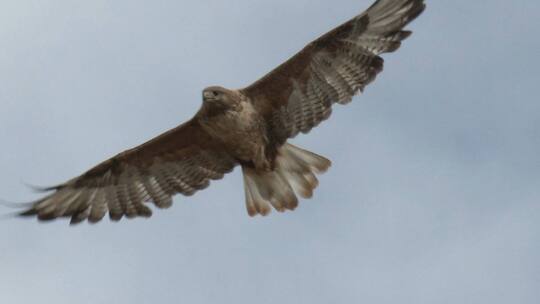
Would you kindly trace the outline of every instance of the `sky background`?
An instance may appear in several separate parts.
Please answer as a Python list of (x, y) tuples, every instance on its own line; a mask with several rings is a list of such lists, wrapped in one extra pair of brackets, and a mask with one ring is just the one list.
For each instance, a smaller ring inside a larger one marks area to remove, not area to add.
[[(43, 225), (33, 220), (13, 219), (0, 221), (0, 303), (464, 303), (540, 303), (540, 104), (538, 94), (540, 59), (540, 2), (536, 0), (427, 1), (428, 10), (409, 27), (415, 33), (397, 53), (385, 55), (386, 69), (350, 106), (337, 106), (331, 119), (307, 135), (293, 139), (293, 143), (332, 159), (333, 167), (323, 176), (313, 199), (303, 201), (295, 212), (252, 219), (246, 215), (240, 169), (193, 197), (176, 197), (172, 209), (155, 212), (151, 220), (137, 220), (70, 227), (65, 220)], [(173, 1), (135, 1), (1, 0), (0, 13), (0, 197), (12, 201), (29, 201), (38, 197), (23, 184), (49, 185), (63, 182), (116, 153), (139, 144), (191, 117), (199, 107), (202, 88), (216, 84), (234, 88), (246, 86), (300, 50), (305, 44), (370, 6), (371, 0), (315, 1), (311, 0)], [(1, 215), (13, 210), (0, 208)]]

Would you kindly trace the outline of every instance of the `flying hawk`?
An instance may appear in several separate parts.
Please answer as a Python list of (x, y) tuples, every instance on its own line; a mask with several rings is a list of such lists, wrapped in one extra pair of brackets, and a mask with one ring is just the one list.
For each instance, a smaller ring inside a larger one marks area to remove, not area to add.
[(334, 103), (346, 104), (383, 70), (383, 60), (379, 55), (397, 50), (403, 40), (412, 33), (402, 29), (423, 12), (425, 7), (424, 0), (378, 0), (364, 12), (312, 42), (287, 61), (256, 82), (243, 89), (231, 90), (216, 86), (205, 88), (202, 93), (202, 106), (192, 119), (169, 131), (139, 146), (121, 153), (101, 163), (85, 173), (62, 184), (45, 189), (49, 194), (25, 207), (22, 216), (35, 216), (42, 221), (68, 216), (73, 224), (87, 220), (92, 223), (100, 221), (107, 213), (114, 222), (124, 217), (151, 217), (152, 211), (145, 203), (152, 202), (159, 208), (171, 207), (173, 195), (179, 193), (189, 196), (209, 185), (210, 180), (218, 180), (240, 164), (243, 173), (247, 212), (251, 216), (268, 214), (272, 207), (278, 211), (293, 210), (298, 206), (297, 194), (308, 199), (318, 184), (316, 174), (325, 172), (332, 164), (328, 159), (290, 144), (286, 141), (300, 133), (306, 133), (329, 117)]

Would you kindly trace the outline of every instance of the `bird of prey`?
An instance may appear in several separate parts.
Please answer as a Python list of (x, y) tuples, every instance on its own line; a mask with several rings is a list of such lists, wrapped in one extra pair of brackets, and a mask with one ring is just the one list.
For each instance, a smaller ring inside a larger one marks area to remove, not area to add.
[(270, 214), (272, 207), (278, 211), (293, 210), (298, 206), (298, 195), (309, 199), (318, 184), (316, 175), (325, 171), (332, 165), (328, 159), (290, 144), (287, 140), (301, 133), (306, 133), (329, 117), (334, 103), (346, 104), (383, 70), (383, 60), (379, 55), (397, 50), (410, 33), (403, 28), (422, 13), (425, 8), (424, 0), (378, 0), (364, 12), (310, 43), (294, 56), (254, 83), (242, 89), (232, 90), (217, 86), (208, 87), (202, 91), (202, 105), (193, 118), (177, 127), (137, 147), (123, 152), (99, 164), (83, 174), (57, 186), (43, 189), (49, 193), (44, 197), (25, 206), (22, 216), (36, 216), (40, 221), (66, 217), (74, 224), (87, 220), (92, 223), (98, 222), (108, 213), (113, 222), (123, 218), (150, 217), (152, 212), (146, 203), (152, 202), (159, 208), (171, 207), (173, 196), (178, 193), (189, 196), (208, 186), (211, 180), (218, 180), (237, 166), (242, 167), (247, 211), (250, 216)]

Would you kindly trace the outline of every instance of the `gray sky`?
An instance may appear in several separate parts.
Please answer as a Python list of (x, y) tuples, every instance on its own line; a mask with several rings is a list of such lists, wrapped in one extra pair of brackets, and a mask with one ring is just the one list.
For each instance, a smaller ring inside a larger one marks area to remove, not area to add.
[[(386, 56), (386, 72), (348, 107), (336, 107), (333, 118), (308, 135), (299, 137), (292, 142), (334, 160), (332, 169), (320, 178), (321, 184), (312, 200), (302, 202), (296, 212), (251, 219), (246, 215), (242, 182), (239, 170), (191, 198), (176, 197), (173, 209), (155, 212), (152, 219), (69, 227), (65, 220), (43, 225), (31, 220), (0, 221), (0, 302), (5, 303), (242, 303), (534, 303), (540, 302), (540, 158), (540, 104), (538, 97), (540, 34), (540, 2), (533, 0), (453, 1), (428, 1), (428, 11), (409, 27), (415, 32), (400, 51)], [(295, 53), (308, 42), (368, 7), (372, 0), (314, 1), (303, 0), (181, 1), (132, 1), (4, 0), (0, 2), (0, 141), (3, 148), (0, 154), (0, 197), (18, 202), (37, 198), (22, 182), (47, 186), (71, 178), (106, 158), (141, 143), (191, 117), (200, 105), (200, 92), (205, 86), (217, 84), (232, 88), (246, 86)]]

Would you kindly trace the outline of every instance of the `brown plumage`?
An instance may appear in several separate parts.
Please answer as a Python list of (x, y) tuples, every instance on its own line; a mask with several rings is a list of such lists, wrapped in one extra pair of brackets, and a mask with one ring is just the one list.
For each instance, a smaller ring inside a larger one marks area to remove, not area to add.
[(251, 215), (267, 215), (272, 207), (278, 211), (293, 210), (298, 206), (298, 195), (309, 199), (318, 184), (316, 174), (326, 171), (331, 162), (323, 157), (291, 145), (286, 141), (301, 132), (306, 133), (329, 117), (334, 103), (345, 104), (374, 79), (384, 66), (380, 53), (394, 52), (411, 33), (402, 29), (425, 9), (424, 0), (378, 0), (366, 11), (307, 45), (304, 49), (261, 79), (244, 89), (230, 90), (219, 87), (210, 87), (203, 90), (203, 106), (191, 120), (142, 145), (119, 154), (66, 183), (47, 189), (50, 194), (32, 204), (21, 216), (36, 216), (41, 220), (49, 220), (61, 217), (70, 217), (73, 224), (83, 221), (98, 222), (108, 213), (112, 220), (119, 220), (123, 217), (149, 217), (152, 213), (145, 203), (152, 202), (159, 208), (170, 208), (174, 194), (190, 195), (207, 187), (210, 181), (220, 179), (239, 164), (243, 170), (247, 212)]

